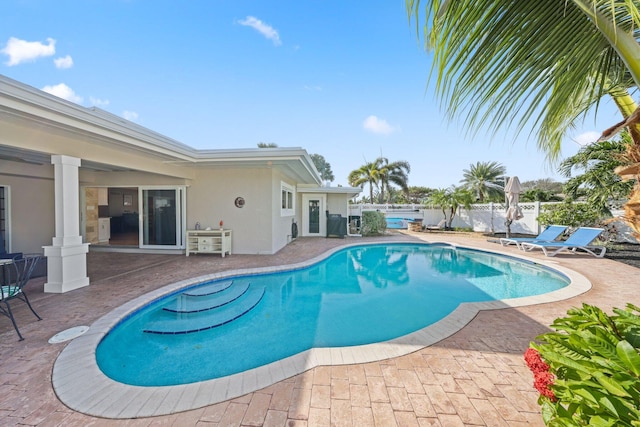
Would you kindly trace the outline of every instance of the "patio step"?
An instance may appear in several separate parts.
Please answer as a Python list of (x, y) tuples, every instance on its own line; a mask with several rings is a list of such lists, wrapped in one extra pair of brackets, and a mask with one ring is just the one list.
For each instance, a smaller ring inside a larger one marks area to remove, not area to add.
[(230, 303), (241, 297), (249, 289), (249, 282), (244, 285), (239, 285), (231, 288), (227, 287), (225, 292), (219, 291), (215, 293), (193, 296), (187, 293), (184, 293), (176, 297), (176, 300), (170, 305), (163, 307), (163, 310), (176, 313), (195, 313), (214, 309)]
[(206, 285), (202, 285), (194, 288), (188, 291), (182, 293), (182, 295), (198, 297), (211, 295), (219, 292), (223, 291), (228, 288), (233, 284), (233, 280), (227, 280), (229, 281), (217, 282)]
[(174, 313), (163, 311), (163, 319), (148, 323), (147, 328), (142, 332), (154, 334), (184, 334), (198, 332), (210, 329), (224, 325), (243, 316), (257, 306), (264, 296), (265, 288), (252, 288), (240, 298), (229, 304), (208, 311), (189, 313)]

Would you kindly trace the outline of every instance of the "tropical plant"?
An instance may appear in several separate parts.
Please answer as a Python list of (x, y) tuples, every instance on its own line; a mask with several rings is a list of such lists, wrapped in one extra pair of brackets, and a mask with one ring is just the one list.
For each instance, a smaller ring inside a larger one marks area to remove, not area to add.
[(549, 191), (541, 189), (526, 189), (520, 196), (520, 202), (541, 202), (560, 201), (563, 199)]
[(537, 220), (542, 225), (562, 224), (570, 227), (591, 226), (603, 225), (603, 213), (596, 207), (587, 203), (581, 202), (575, 202), (568, 199), (561, 203), (543, 206)]
[[(554, 0), (526, 1), (496, 0), (405, 0), (409, 18), (414, 16), (419, 29), (420, 4), (425, 4), (425, 39), (434, 51), (433, 58), (438, 92), (441, 98), (448, 100), (447, 110), (451, 117), (466, 109), (465, 124), (471, 130), (485, 125), (496, 130), (514, 125), (517, 133), (531, 123), (538, 138), (538, 145), (551, 160), (557, 160), (563, 137), (576, 121), (597, 106), (604, 95), (612, 96), (624, 120), (602, 134), (608, 137), (624, 126), (629, 128), (634, 143), (628, 147), (627, 157), (634, 166), (623, 172), (637, 179), (640, 172), (640, 112), (628, 89), (640, 85), (640, 45), (637, 41), (640, 29), (640, 4), (634, 1), (586, 0)], [(640, 185), (637, 185), (626, 207), (627, 222), (640, 234), (640, 202)]]
[(363, 211), (362, 214), (362, 223), (361, 232), (363, 236), (376, 235), (384, 234), (386, 227), (386, 218), (383, 212), (376, 211)]
[(318, 154), (311, 154), (310, 156), (316, 168), (320, 174), (322, 180), (325, 181), (331, 182), (335, 180), (335, 177), (331, 169), (331, 166), (322, 155)]
[(355, 187), (362, 187), (366, 184), (369, 184), (370, 202), (374, 204), (374, 186), (379, 189), (378, 203), (389, 202), (384, 193), (389, 193), (390, 183), (397, 184), (405, 193), (408, 189), (408, 174), (410, 171), (410, 166), (408, 162), (402, 161), (398, 161), (390, 163), (388, 159), (384, 157), (378, 157), (375, 161), (369, 162), (350, 173), (348, 178), (349, 184)]
[[(445, 228), (450, 230), (452, 227), (453, 220), (459, 208), (462, 207), (469, 209), (473, 201), (473, 195), (466, 189), (462, 187), (455, 187), (451, 187), (446, 189), (439, 189), (433, 192), (427, 201), (427, 205), (440, 207), (447, 222)], [(449, 217), (447, 220), (447, 209), (449, 212)]]
[(385, 198), (385, 191), (389, 196), (390, 192), (390, 184), (392, 183), (397, 185), (406, 194), (408, 191), (408, 175), (410, 172), (410, 166), (408, 162), (404, 161), (397, 161), (390, 163), (386, 157), (381, 157), (377, 160), (380, 160), (382, 166), (380, 170), (380, 179), (379, 179), (381, 194), (381, 202), (385, 202), (389, 203), (389, 198)]
[(483, 203), (486, 197), (499, 196), (504, 197), (504, 184), (503, 178), (506, 172), (506, 168), (498, 162), (493, 161), (491, 162), (476, 162), (476, 164), (471, 164), (469, 169), (463, 169), (463, 179), (460, 181), (464, 187), (468, 189), (477, 195), (477, 199), (479, 203)]
[(568, 178), (571, 177), (573, 171), (577, 169), (584, 172), (571, 178), (564, 186), (564, 191), (567, 196), (575, 199), (584, 193), (588, 203), (594, 206), (605, 214), (610, 215), (609, 204), (610, 200), (617, 200), (626, 199), (633, 187), (633, 181), (624, 181), (614, 172), (616, 168), (627, 164), (626, 156), (627, 146), (632, 143), (629, 133), (624, 131), (617, 140), (602, 141), (582, 147), (577, 154), (566, 159), (560, 164), (559, 172)]
[(534, 180), (524, 181), (521, 184), (522, 188), (527, 189), (539, 189), (550, 192), (552, 194), (557, 194), (562, 192), (563, 183), (554, 180), (550, 178), (543, 178)]
[(373, 204), (374, 200), (373, 194), (374, 192), (374, 186), (377, 186), (381, 176), (382, 160), (379, 158), (374, 161), (366, 163), (359, 168), (350, 172), (348, 179), (349, 184), (354, 187), (359, 187), (363, 188), (365, 184), (369, 184), (369, 202)]
[(258, 148), (278, 148), (278, 144), (276, 143), (271, 143), (259, 142), (257, 145)]
[(416, 204), (420, 204), (425, 202), (428, 198), (435, 190), (431, 188), (420, 186), (409, 186), (406, 194), (400, 194), (398, 197), (398, 203)]
[(445, 222), (447, 219), (446, 214), (446, 210), (449, 205), (449, 190), (444, 188), (440, 189), (435, 189), (426, 201), (427, 207), (439, 207), (442, 211)]
[(550, 332), (537, 337), (525, 354), (525, 360), (534, 374), (536, 388), (541, 394), (538, 401), (542, 408), (542, 415), (546, 425), (563, 426), (640, 426), (640, 354), (640, 308), (629, 303), (625, 310), (614, 308), (613, 315), (609, 315), (599, 308), (585, 303), (581, 308), (571, 308), (565, 317), (556, 319), (551, 326), (557, 332)]

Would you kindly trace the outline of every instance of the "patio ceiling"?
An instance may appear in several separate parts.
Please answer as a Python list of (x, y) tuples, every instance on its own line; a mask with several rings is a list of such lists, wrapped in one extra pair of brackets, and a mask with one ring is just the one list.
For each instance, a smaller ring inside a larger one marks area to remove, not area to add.
[[(50, 164), (50, 155), (63, 154), (83, 159), (81, 167), (98, 171), (114, 171), (149, 170), (136, 168), (137, 163), (132, 160), (135, 158), (155, 161), (156, 173), (170, 173), (186, 177), (183, 166), (194, 167), (276, 168), (301, 183), (318, 185), (322, 182), (308, 153), (303, 148), (270, 148), (198, 150), (96, 107), (86, 108), (0, 75), (0, 125), (5, 126), (14, 133), (0, 142), (0, 159), (41, 165)], [(58, 136), (58, 141), (66, 141), (63, 146), (54, 147), (42, 134)], [(117, 160), (104, 160), (104, 149), (118, 153)], [(39, 131), (40, 137), (34, 137)]]

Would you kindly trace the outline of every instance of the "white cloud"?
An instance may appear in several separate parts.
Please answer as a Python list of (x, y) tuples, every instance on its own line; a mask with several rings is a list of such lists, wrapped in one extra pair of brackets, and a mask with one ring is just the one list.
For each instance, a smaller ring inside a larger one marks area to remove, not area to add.
[(43, 91), (69, 101), (79, 104), (82, 104), (83, 98), (75, 94), (73, 90), (64, 83), (59, 84), (54, 86), (46, 86), (42, 89)]
[(387, 135), (392, 133), (395, 129), (391, 126), (389, 124), (385, 119), (381, 119), (374, 115), (371, 115), (364, 120), (363, 124), (363, 128), (373, 133)]
[(91, 98), (90, 96), (89, 101), (92, 106), (102, 107), (100, 106), (105, 106), (109, 105), (110, 101), (108, 100), (104, 100), (92, 97)]
[(580, 134), (574, 137), (573, 140), (578, 144), (582, 146), (588, 145), (595, 142), (600, 138), (601, 134), (600, 132), (594, 131), (589, 131)]
[(67, 54), (67, 56), (54, 59), (54, 61), (56, 68), (61, 69), (67, 69), (72, 67), (73, 65), (73, 60), (71, 56)]
[(260, 20), (252, 16), (248, 16), (244, 19), (237, 22), (241, 25), (246, 26), (253, 28), (264, 36), (268, 39), (273, 41), (274, 45), (278, 46), (282, 44), (278, 32), (274, 28)]
[(38, 41), (34, 42), (30, 42), (18, 39), (14, 37), (10, 37), (5, 47), (0, 52), (10, 57), (9, 59), (5, 64), (9, 66), (13, 66), (25, 62), (32, 62), (41, 57), (51, 56), (55, 54), (55, 40), (51, 38), (46, 39), (48, 44), (44, 44)]
[(322, 87), (321, 86), (317, 86), (305, 85), (304, 88), (305, 90), (312, 91), (322, 91)]
[(131, 121), (135, 121), (137, 120), (139, 116), (138, 113), (130, 111), (125, 110), (124, 112), (123, 110), (122, 116), (127, 120)]

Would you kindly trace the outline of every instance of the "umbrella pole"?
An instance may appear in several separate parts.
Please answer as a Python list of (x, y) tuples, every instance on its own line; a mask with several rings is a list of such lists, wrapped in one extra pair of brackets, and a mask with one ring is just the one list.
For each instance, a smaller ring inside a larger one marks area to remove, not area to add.
[(510, 236), (510, 228), (511, 222), (512, 221), (508, 220), (505, 222), (506, 226), (506, 238), (509, 238)]

